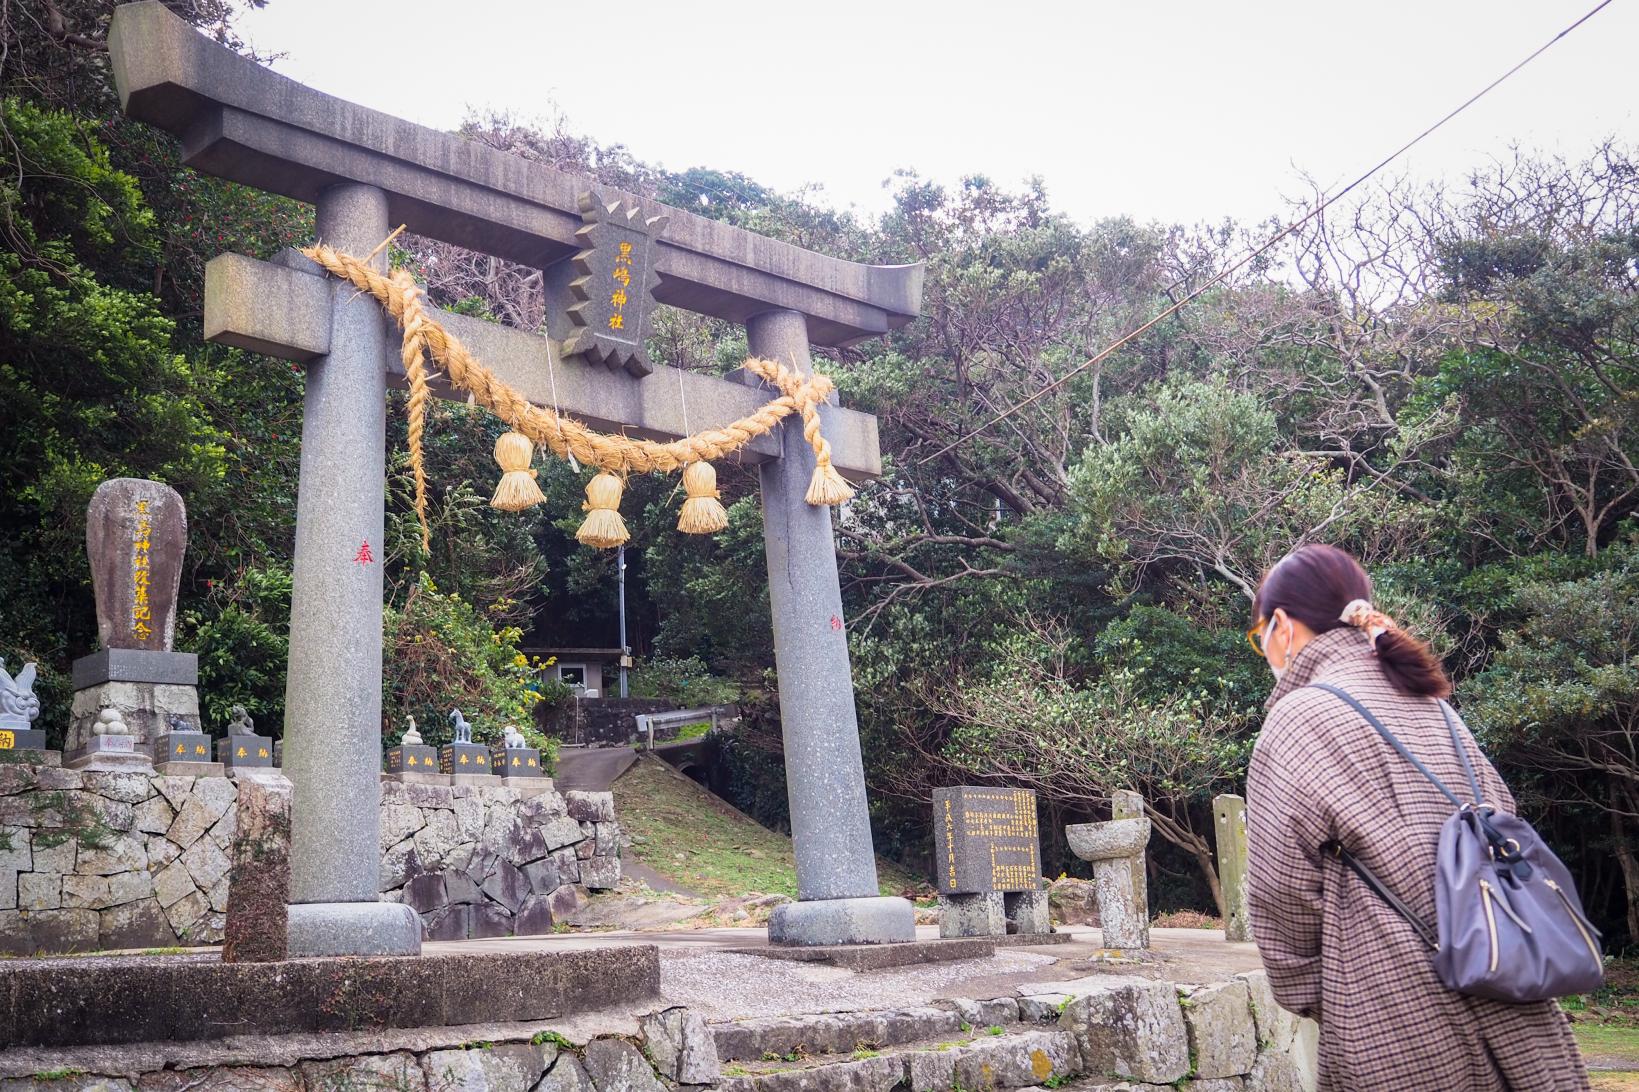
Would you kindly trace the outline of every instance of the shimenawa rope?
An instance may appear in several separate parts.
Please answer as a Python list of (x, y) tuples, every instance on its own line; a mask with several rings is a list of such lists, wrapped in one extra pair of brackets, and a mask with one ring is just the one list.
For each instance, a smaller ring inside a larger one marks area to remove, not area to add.
[[(401, 359), (409, 385), (407, 440), (416, 489), (416, 505), (424, 546), (430, 548), (422, 440), (429, 389), (424, 357), (429, 353), (444, 369), (452, 385), (464, 391), (518, 433), (561, 458), (572, 458), (608, 472), (618, 486), (621, 475), (633, 472), (670, 472), (735, 452), (794, 413), (802, 416), (804, 437), (815, 453), (816, 465), (805, 500), (813, 506), (830, 506), (848, 501), (854, 492), (833, 465), (830, 443), (822, 435), (818, 407), (835, 388), (830, 378), (819, 373), (804, 376), (768, 359), (748, 358), (745, 368), (782, 393), (750, 415), (729, 424), (665, 443), (598, 432), (553, 408), (536, 406), (497, 377), (426, 311), (423, 294), (406, 269), (384, 275), (353, 256), (322, 244), (301, 251), (324, 269), (376, 298), (403, 328)], [(620, 496), (598, 475), (588, 487), (588, 509), (594, 515)], [(597, 545), (616, 545), (611, 536), (594, 535)], [(697, 488), (707, 484), (697, 474)], [(594, 504), (592, 484), (598, 487)]]

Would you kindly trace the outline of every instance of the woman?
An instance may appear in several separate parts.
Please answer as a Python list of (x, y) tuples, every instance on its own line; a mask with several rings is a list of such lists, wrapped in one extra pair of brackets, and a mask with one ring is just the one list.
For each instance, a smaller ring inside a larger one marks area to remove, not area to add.
[[(1347, 691), (1377, 716), (1447, 785), (1468, 784), (1438, 703), (1451, 686), (1429, 649), (1370, 606), (1371, 580), (1352, 556), (1333, 547), (1312, 544), (1287, 556), (1266, 574), (1253, 603), (1257, 624), (1249, 635), (1278, 678), (1247, 778), (1252, 925), (1275, 997), (1284, 1007), (1320, 1021), (1320, 1088), (1346, 1091), (1587, 1090), (1588, 1079), (1565, 1017), (1554, 1002), (1507, 1004), (1455, 994), (1436, 979), (1428, 949), (1409, 925), (1338, 860), (1318, 848), (1333, 839), (1345, 846), (1426, 922), (1436, 922), (1434, 886), (1437, 838), (1452, 804), (1337, 696), (1308, 685), (1323, 681)], [(1461, 734), (1486, 800), (1511, 813), (1514, 800), (1465, 729)]]

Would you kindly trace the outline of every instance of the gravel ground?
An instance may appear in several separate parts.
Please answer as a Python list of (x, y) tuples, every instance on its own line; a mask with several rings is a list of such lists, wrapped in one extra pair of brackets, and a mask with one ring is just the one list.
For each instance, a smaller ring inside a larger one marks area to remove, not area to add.
[(1055, 957), (1035, 953), (1002, 951), (991, 957), (935, 963), (862, 973), (825, 965), (696, 949), (672, 949), (661, 951), (661, 992), (668, 1002), (697, 1009), (708, 1020), (819, 1013), (861, 1009), (904, 1008), (951, 996), (969, 996), (975, 986), (984, 997), (1008, 995), (1013, 991), (1006, 983), (990, 982), (1000, 976), (1030, 978), (1057, 964)]

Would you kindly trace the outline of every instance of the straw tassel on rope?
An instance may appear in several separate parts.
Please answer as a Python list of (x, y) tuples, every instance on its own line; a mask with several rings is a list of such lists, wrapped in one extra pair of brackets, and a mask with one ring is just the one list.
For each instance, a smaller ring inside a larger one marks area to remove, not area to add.
[(854, 492), (833, 465), (830, 444), (821, 433), (819, 416), (815, 404), (809, 401), (803, 405), (802, 411), (804, 435), (816, 454), (816, 465), (805, 498), (808, 504), (815, 506), (829, 506), (843, 504), (854, 496)]
[(618, 507), (623, 489), (622, 479), (604, 470), (592, 478), (585, 488), (587, 499), (582, 508), (589, 513), (576, 534), (577, 540), (585, 545), (602, 549), (613, 548), (628, 542), (629, 534)]
[(494, 458), (504, 472), (491, 501), (491, 506), (504, 511), (519, 512), (542, 502), (546, 499), (536, 481), (537, 473), (530, 465), (533, 458), (533, 445), (527, 436), (510, 430), (498, 438), (494, 450)]
[(725, 529), (728, 524), (727, 514), (719, 498), (715, 470), (709, 462), (699, 461), (688, 465), (683, 471), (682, 480), (687, 496), (681, 510), (677, 527), (681, 532), (692, 534), (712, 534)]

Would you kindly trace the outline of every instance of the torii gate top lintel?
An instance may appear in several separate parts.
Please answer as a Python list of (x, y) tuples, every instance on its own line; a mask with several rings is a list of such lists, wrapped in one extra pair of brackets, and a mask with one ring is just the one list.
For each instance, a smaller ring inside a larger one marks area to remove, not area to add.
[(312, 203), (326, 186), (355, 181), (385, 190), (390, 219), (422, 235), (543, 268), (576, 253), (581, 194), (593, 188), (608, 200), (636, 201), (648, 216), (670, 217), (656, 254), (656, 301), (742, 323), (759, 312), (784, 308), (805, 314), (811, 344), (837, 346), (900, 328), (919, 313), (924, 265), (876, 266), (844, 261), (598, 185), (587, 179), (319, 92), (255, 63), (202, 35), (156, 0), (117, 7), (108, 38), (115, 79), (125, 113), (181, 137), (185, 163), (207, 173)]

